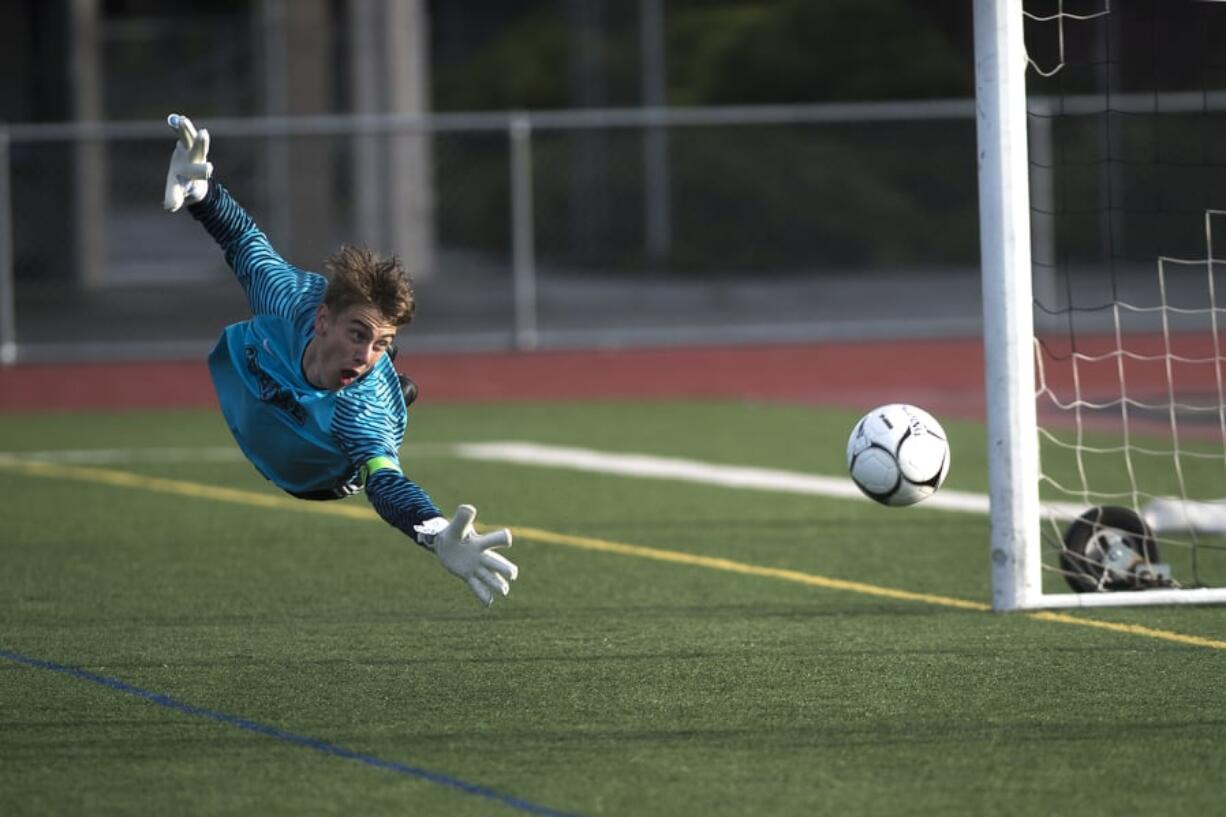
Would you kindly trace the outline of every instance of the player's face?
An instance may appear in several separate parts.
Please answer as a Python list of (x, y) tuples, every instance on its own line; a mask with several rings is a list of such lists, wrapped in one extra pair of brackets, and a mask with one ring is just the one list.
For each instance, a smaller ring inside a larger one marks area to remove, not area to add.
[(316, 317), (315, 340), (319, 344), (315, 370), (317, 385), (334, 390), (348, 386), (370, 370), (387, 351), (395, 340), (396, 327), (387, 320), (378, 309), (370, 305), (353, 305), (336, 314), (322, 304)]

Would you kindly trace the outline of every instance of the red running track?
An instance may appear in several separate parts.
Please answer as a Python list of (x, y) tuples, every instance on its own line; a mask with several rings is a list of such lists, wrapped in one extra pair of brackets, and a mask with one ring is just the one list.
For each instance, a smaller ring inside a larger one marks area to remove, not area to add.
[[(756, 346), (413, 355), (411, 348), (404, 349), (397, 365), (419, 384), (423, 400), (445, 402), (699, 398), (743, 399), (867, 408), (894, 400), (915, 403), (941, 415), (981, 416), (983, 412), (983, 360), (980, 342), (974, 339)], [(204, 361), (21, 365), (0, 369), (0, 411), (205, 407), (216, 405)]]

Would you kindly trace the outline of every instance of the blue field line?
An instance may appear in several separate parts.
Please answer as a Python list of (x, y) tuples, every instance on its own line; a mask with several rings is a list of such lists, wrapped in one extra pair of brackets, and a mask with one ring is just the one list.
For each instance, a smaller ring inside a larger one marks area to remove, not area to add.
[(359, 762), (373, 767), (438, 784), (472, 795), (495, 801), (517, 810), (547, 817), (578, 817), (575, 813), (559, 811), (444, 774), (413, 766), (372, 756), (316, 738), (287, 731), (280, 728), (226, 713), (185, 703), (167, 695), (143, 689), (117, 679), (0, 648), (0, 657), (32, 668), (52, 671), (146, 700), (163, 707), (191, 716), (210, 719), (281, 741), (317, 751), (321, 753)]

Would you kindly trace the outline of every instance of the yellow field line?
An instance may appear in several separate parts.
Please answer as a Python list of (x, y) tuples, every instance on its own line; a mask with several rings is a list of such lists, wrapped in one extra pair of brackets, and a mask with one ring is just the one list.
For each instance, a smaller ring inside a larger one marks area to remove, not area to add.
[(914, 601), (943, 606), (980, 611), (990, 610), (990, 606), (982, 603), (950, 597), (919, 593), (851, 581), (830, 578), (788, 569), (765, 567), (721, 558), (620, 543), (601, 539), (563, 534), (534, 528), (512, 527), (513, 535), (536, 541), (594, 551), (694, 566), (735, 573), (777, 579), (800, 584), (899, 600)]
[(1159, 639), (1195, 646), (1221, 650), (1226, 650), (1226, 642), (1219, 640), (1189, 635), (1167, 630), (1154, 629), (1140, 625), (1125, 624), (1075, 617), (1069, 614), (1052, 612), (1035, 612), (1026, 614), (1030, 618), (1042, 621), (1077, 625), (1127, 634)]
[[(511, 526), (513, 536), (522, 539), (592, 551), (705, 568), (884, 598), (976, 611), (990, 611), (990, 605), (964, 599), (909, 591), (811, 574), (793, 570), (760, 566), (728, 559), (615, 542), (607, 540), (559, 533), (535, 528)], [(74, 480), (258, 507), (310, 512), (353, 519), (378, 520), (373, 509), (334, 502), (305, 502), (287, 497), (142, 475), (118, 470), (26, 460), (0, 455), (0, 466), (31, 476)], [(1212, 649), (1226, 650), (1226, 641), (1194, 636), (1136, 625), (1107, 622), (1051, 612), (1036, 612), (1023, 614), (1034, 620), (1088, 627)]]
[(347, 506), (331, 503), (308, 503), (285, 496), (266, 494), (184, 481), (154, 477), (111, 469), (15, 459), (7, 456), (0, 456), (0, 466), (32, 476), (75, 480), (118, 487), (124, 487), (194, 498), (201, 498), (259, 507), (314, 512), (351, 518), (378, 519), (377, 514), (369, 508)]

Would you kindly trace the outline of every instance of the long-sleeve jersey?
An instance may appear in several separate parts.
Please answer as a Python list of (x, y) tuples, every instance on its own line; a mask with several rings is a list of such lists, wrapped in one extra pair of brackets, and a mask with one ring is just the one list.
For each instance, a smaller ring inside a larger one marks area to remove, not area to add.
[(209, 369), (225, 420), (243, 453), (264, 476), (289, 493), (301, 496), (327, 493), (358, 480), (367, 470), (366, 492), (377, 512), (387, 521), (416, 539), (413, 527), (441, 514), (423, 490), (400, 472), (399, 452), (407, 421), (407, 411), (396, 372), (386, 356), (356, 382), (337, 390), (319, 390), (308, 381), (302, 368), (303, 353), (314, 335), (314, 319), (328, 284), (322, 276), (293, 267), (279, 256), (255, 222), (215, 179), (206, 198), (188, 209), (218, 243), (246, 294), (253, 318), (227, 327), (209, 357)]

